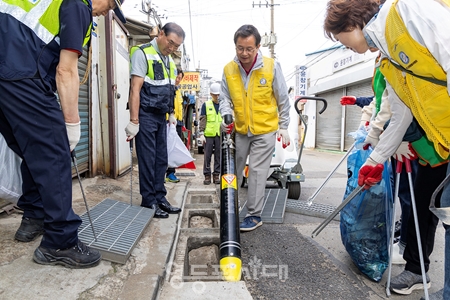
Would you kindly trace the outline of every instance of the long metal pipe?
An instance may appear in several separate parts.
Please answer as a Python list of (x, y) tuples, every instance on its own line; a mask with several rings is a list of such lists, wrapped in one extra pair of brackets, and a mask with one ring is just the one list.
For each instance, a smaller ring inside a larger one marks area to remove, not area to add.
[[(219, 249), (220, 255), (220, 269), (225, 281), (239, 281), (241, 277), (241, 266), (242, 268), (240, 238), (238, 200), (238, 187), (235, 162), (235, 155), (234, 134), (227, 134), (223, 131), (221, 135), (222, 143), (222, 152), (220, 198), (220, 245)], [(224, 118), (225, 123), (229, 124), (232, 122), (231, 115), (226, 115)]]

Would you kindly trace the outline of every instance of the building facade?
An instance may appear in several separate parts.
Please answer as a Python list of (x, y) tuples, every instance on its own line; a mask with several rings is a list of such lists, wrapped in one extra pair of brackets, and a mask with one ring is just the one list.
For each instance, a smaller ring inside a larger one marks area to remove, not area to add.
[(323, 114), (317, 114), (323, 106), (322, 102), (307, 100), (303, 107), (303, 113), (306, 117), (308, 129), (304, 141), (304, 146), (308, 148), (316, 148), (330, 150), (344, 151), (350, 148), (354, 141), (348, 134), (359, 127), (361, 115), (361, 108), (355, 105), (341, 106), (340, 98), (346, 95), (358, 97), (363, 96), (373, 96), (372, 81), (375, 59), (378, 53), (373, 53), (357, 54), (341, 45), (325, 50), (307, 54), (306, 75), (307, 95), (324, 98), (327, 102), (327, 108)]

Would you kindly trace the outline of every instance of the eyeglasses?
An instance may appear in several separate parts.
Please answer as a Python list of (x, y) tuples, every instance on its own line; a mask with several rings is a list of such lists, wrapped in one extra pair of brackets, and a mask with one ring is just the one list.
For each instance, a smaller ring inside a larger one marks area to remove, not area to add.
[(235, 48), (237, 52), (242, 54), (242, 53), (246, 52), (250, 54), (251, 54), (258, 48), (249, 48), (237, 47)]
[(168, 38), (168, 37), (164, 32), (165, 37), (166, 35), (166, 40), (168, 41), (169, 47), (169, 48), (177, 50), (181, 45), (177, 45), (176, 43), (169, 39)]

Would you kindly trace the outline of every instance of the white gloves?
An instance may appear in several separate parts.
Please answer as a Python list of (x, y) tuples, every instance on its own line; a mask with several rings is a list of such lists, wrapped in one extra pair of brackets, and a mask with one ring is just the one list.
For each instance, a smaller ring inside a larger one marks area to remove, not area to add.
[(176, 118), (175, 118), (174, 114), (170, 114), (169, 117), (168, 122), (169, 120), (169, 125), (173, 125), (176, 126), (177, 122)]
[(279, 129), (278, 131), (277, 140), (282, 142), (282, 147), (285, 148), (289, 146), (290, 144), (290, 138), (287, 129)]
[(381, 131), (380, 129), (376, 127), (372, 127), (368, 133), (368, 134), (363, 144), (363, 149), (367, 149), (370, 144), (373, 147), (371, 148), (375, 148), (379, 141), (379, 137), (381, 133)]
[(403, 141), (402, 142), (396, 151), (394, 155), (394, 158), (399, 161), (402, 162), (403, 162), (405, 158), (410, 160), (414, 160), (418, 158), (417, 154), (414, 150), (409, 142)]
[(65, 123), (69, 142), (70, 152), (72, 152), (78, 143), (80, 139), (81, 131), (80, 127), (81, 121), (77, 123)]
[(223, 121), (225, 120), (222, 120), (221, 127), (221, 132), (226, 132), (224, 133), (231, 134), (233, 132), (234, 128), (234, 122), (230, 123), (231, 124), (227, 124)]
[(139, 131), (139, 124), (132, 123), (131, 120), (126, 127), (125, 130), (127, 137), (127, 141), (129, 141), (134, 138)]
[(206, 141), (206, 139), (204, 135), (203, 134), (199, 136), (199, 139), (202, 143), (202, 145), (205, 145)]

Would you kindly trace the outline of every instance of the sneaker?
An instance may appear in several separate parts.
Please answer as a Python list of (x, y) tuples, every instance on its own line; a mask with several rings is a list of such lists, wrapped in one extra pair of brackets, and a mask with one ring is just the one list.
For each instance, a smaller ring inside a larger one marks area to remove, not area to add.
[(22, 242), (30, 242), (34, 240), (40, 235), (44, 234), (44, 220), (42, 219), (33, 219), (25, 217), (21, 220), (21, 224), (15, 234), (15, 239)]
[[(423, 289), (423, 284), (422, 275), (416, 274), (406, 270), (403, 271), (403, 272), (391, 279), (391, 290), (396, 293), (400, 294), (407, 295), (411, 294), (413, 290), (419, 289)], [(429, 289), (431, 285), (430, 280), (428, 274), (426, 274), (427, 286)]]
[(392, 264), (406, 264), (406, 262), (403, 258), (403, 256), (401, 253), (400, 248), (398, 243), (394, 243), (392, 249)]
[(245, 231), (243, 232), (251, 231), (259, 227), (263, 224), (261, 220), (261, 217), (251, 216), (247, 216), (249, 217), (245, 217), (244, 221), (240, 224), (240, 231)]
[(62, 265), (66, 267), (75, 269), (78, 268), (86, 268), (93, 267), (99, 264), (101, 259), (101, 255), (99, 251), (95, 249), (89, 247), (80, 241), (78, 241), (77, 244), (70, 248), (62, 250), (58, 249), (51, 249), (40, 246), (34, 251), (33, 259), (36, 263), (46, 265)]
[(399, 237), (401, 232), (401, 225), (402, 221), (400, 218), (399, 220), (395, 222), (394, 235), (394, 237)]
[(167, 182), (171, 182), (176, 183), (180, 181), (175, 175), (174, 173), (171, 173), (167, 176), (166, 177), (165, 181)]
[[(434, 293), (430, 294), (429, 295), (429, 300), (444, 300), (444, 289), (442, 289)], [(421, 297), (420, 300), (425, 300), (425, 297)]]

